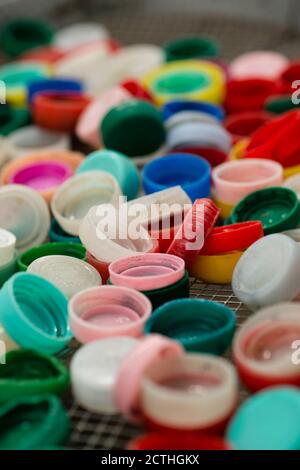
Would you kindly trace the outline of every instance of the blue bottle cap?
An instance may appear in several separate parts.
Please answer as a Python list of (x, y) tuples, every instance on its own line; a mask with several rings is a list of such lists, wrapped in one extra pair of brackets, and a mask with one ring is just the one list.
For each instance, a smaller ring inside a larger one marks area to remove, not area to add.
[(29, 104), (32, 104), (35, 95), (42, 92), (47, 92), (51, 91), (56, 92), (79, 92), (83, 91), (83, 85), (80, 81), (75, 79), (53, 78), (48, 78), (50, 79), (44, 78), (46, 79), (36, 80), (29, 84), (27, 90), (27, 99)]
[(177, 100), (175, 101), (171, 101), (166, 103), (162, 109), (162, 116), (164, 121), (168, 120), (172, 116), (177, 113), (184, 111), (197, 111), (202, 113), (206, 113), (216, 118), (221, 121), (224, 121), (225, 113), (222, 107), (212, 104), (204, 102), (192, 101)]

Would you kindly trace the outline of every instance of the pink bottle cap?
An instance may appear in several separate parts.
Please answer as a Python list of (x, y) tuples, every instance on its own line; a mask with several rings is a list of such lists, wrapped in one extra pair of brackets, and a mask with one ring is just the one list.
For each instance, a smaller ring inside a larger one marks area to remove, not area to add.
[(101, 286), (93, 288), (87, 289), (75, 295), (69, 302), (69, 313), (70, 327), (78, 341), (82, 343), (86, 343), (107, 337), (116, 336), (123, 336), (138, 337), (142, 335), (144, 325), (151, 313), (152, 309), (151, 303), (146, 296), (139, 292), (126, 287), (112, 286)]
[(67, 179), (72, 175), (71, 171), (69, 167), (61, 162), (53, 161), (45, 161), (41, 162), (30, 164), (14, 172), (11, 176), (9, 182), (13, 184), (19, 184), (31, 187), (33, 189), (41, 191), (56, 187), (63, 183)]
[(281, 54), (273, 51), (255, 51), (241, 55), (232, 62), (229, 67), (229, 74), (231, 78), (236, 79), (258, 78), (262, 78), (274, 80), (278, 78), (288, 65), (288, 59)]
[(142, 418), (139, 406), (141, 387), (143, 375), (147, 368), (155, 362), (163, 358), (171, 356), (181, 356), (185, 353), (180, 344), (176, 342), (159, 335), (149, 335), (140, 341), (138, 345), (131, 350), (123, 362), (120, 369), (118, 378), (115, 385), (114, 394), (116, 404), (118, 408), (126, 417), (132, 421), (138, 421)]
[(129, 287), (142, 291), (146, 291), (163, 288), (173, 284), (180, 280), (184, 276), (185, 264), (181, 258), (172, 255), (156, 253), (145, 254), (126, 257), (111, 263), (109, 267), (110, 277), (112, 284)]

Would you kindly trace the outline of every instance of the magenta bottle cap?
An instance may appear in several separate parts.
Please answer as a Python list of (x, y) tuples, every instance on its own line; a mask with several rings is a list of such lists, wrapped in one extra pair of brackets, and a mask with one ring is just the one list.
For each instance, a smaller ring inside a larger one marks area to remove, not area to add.
[(26, 185), (36, 190), (41, 191), (58, 186), (71, 176), (71, 169), (66, 165), (56, 161), (44, 161), (42, 162), (34, 163), (20, 169), (13, 173), (10, 179), (10, 183)]

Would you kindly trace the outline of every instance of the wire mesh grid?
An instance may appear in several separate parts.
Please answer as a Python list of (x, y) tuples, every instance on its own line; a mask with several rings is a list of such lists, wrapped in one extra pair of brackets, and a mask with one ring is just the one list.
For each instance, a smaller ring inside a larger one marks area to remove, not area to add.
[[(213, 36), (222, 44), (222, 51), (225, 58), (229, 59), (243, 52), (258, 49), (271, 49), (280, 51), (292, 58), (297, 57), (300, 49), (300, 34), (293, 31), (263, 23), (234, 20), (214, 16), (191, 14), (186, 11), (178, 14), (142, 12), (137, 1), (135, 10), (130, 10), (126, 7), (114, 10), (97, 12), (93, 11), (74, 10), (61, 11), (53, 20), (58, 26), (80, 20), (88, 20), (99, 21), (107, 25), (113, 36), (119, 39), (122, 43), (127, 44), (140, 42), (161, 44), (173, 37), (188, 34), (197, 34)], [(72, 431), (68, 445), (71, 449), (124, 449), (130, 440), (143, 430), (129, 424), (121, 416), (103, 415), (98, 415), (87, 412), (77, 405), (70, 394), (64, 399), (72, 422)], [(238, 325), (242, 324), (250, 313), (247, 309), (233, 294), (230, 286), (209, 285), (191, 278), (191, 297), (197, 297), (217, 301), (230, 307), (236, 312)], [(65, 355), (64, 360), (68, 362), (79, 345), (73, 342), (69, 350)], [(243, 401), (247, 395), (246, 390), (240, 388), (240, 400)], [(226, 356), (230, 359), (230, 353)]]

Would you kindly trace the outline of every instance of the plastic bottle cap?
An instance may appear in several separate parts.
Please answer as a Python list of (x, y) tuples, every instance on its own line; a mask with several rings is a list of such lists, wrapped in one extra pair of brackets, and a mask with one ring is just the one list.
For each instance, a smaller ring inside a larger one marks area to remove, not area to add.
[(74, 237), (66, 233), (58, 224), (54, 218), (51, 223), (49, 233), (49, 237), (51, 241), (52, 242), (76, 244), (81, 244), (79, 237)]
[(231, 77), (236, 79), (255, 78), (261, 77), (262, 78), (267, 78), (272, 80), (276, 80), (286, 68), (288, 64), (288, 59), (281, 54), (273, 51), (255, 51), (247, 53), (241, 55), (231, 62), (229, 69), (229, 73)]
[(244, 251), (256, 241), (264, 236), (261, 222), (257, 221), (250, 221), (237, 224), (227, 225), (219, 227), (214, 227), (206, 240), (203, 248), (201, 251), (201, 255), (217, 255), (224, 254), (236, 251)]
[(78, 235), (81, 222), (88, 212), (90, 208), (96, 204), (101, 204), (108, 203), (115, 205), (121, 195), (121, 190), (115, 178), (107, 172), (99, 171), (95, 170), (73, 176), (57, 189), (51, 202), (52, 213), (59, 224), (65, 231), (71, 235)]
[(299, 225), (300, 217), (300, 206), (297, 195), (295, 192), (287, 188), (275, 187), (263, 189), (250, 194), (240, 201), (237, 206), (233, 209), (232, 216), (232, 223), (254, 220), (261, 220), (265, 235), (295, 228)]
[(157, 333), (169, 337), (178, 342), (188, 351), (222, 355), (231, 343), (235, 329), (236, 320), (233, 311), (227, 307), (214, 302), (201, 299), (179, 299), (167, 303), (158, 308), (152, 315), (147, 322), (145, 326), (145, 334)]
[[(193, 123), (204, 124), (210, 124), (215, 125), (219, 123), (216, 118), (209, 114), (204, 112), (194, 111), (180, 111), (173, 115), (165, 121), (165, 125), (168, 132), (169, 131), (176, 127), (182, 124), (189, 124)], [(190, 131), (190, 125), (185, 127)]]
[(233, 348), (234, 358), (242, 380), (250, 390), (256, 391), (266, 387), (282, 384), (300, 385), (300, 374), (298, 361), (293, 361), (293, 352), (297, 353), (295, 346), (299, 340), (300, 326), (300, 303), (294, 303), (288, 303), (278, 304), (261, 310), (247, 320), (238, 331), (235, 337)]
[(198, 157), (188, 154), (177, 153), (160, 157), (145, 165), (143, 176), (143, 186), (146, 194), (153, 193), (174, 186), (180, 185), (193, 202), (199, 198), (204, 198), (210, 195), (211, 168), (207, 161)]
[(139, 174), (136, 166), (133, 161), (121, 153), (107, 150), (100, 150), (89, 154), (77, 169), (75, 174), (79, 174), (88, 171), (95, 170), (106, 171), (116, 178), (121, 188), (124, 195), (130, 200), (136, 197), (139, 190)]
[(241, 258), (237, 264), (233, 274), (232, 287), (237, 298), (248, 306), (253, 309), (281, 302), (293, 300), (300, 290), (300, 249), (296, 242), (284, 235), (280, 234), (275, 234), (263, 238), (251, 245)]
[[(234, 270), (239, 260), (243, 254), (241, 250), (217, 255), (203, 255), (200, 253), (196, 258), (191, 268), (191, 276), (201, 280), (209, 284), (230, 284), (232, 280)], [(224, 221), (227, 223), (229, 221)]]
[(177, 39), (173, 40), (167, 43), (164, 48), (166, 54), (166, 58), (167, 62), (179, 60), (209, 58), (217, 56), (219, 51), (219, 48), (217, 44), (213, 39), (201, 37), (184, 37)]
[(228, 153), (231, 147), (231, 136), (222, 126), (217, 123), (201, 122), (187, 122), (185, 123), (178, 124), (168, 131), (167, 140), (167, 148), (174, 149), (179, 148), (182, 146), (190, 146), (197, 145), (199, 146), (216, 148), (227, 153)]
[(32, 125), (33, 126), (27, 126), (17, 130), (9, 135), (9, 142), (11, 146), (12, 158), (18, 158), (38, 152), (43, 151), (43, 152), (50, 151), (59, 151), (68, 150), (70, 146), (70, 139), (68, 135), (60, 133), (44, 130)]
[(16, 398), (48, 393), (60, 394), (69, 386), (69, 373), (66, 367), (55, 357), (39, 352), (31, 350), (22, 349), (8, 352), (5, 357), (5, 367), (0, 367), (0, 402), (7, 402)]
[(75, 354), (72, 359), (70, 368), (73, 393), (77, 402), (83, 407), (88, 410), (95, 413), (114, 414), (118, 413), (113, 398), (113, 391), (122, 362), (130, 351), (138, 344), (138, 340), (133, 338), (121, 337), (112, 337), (92, 342), (81, 347)]
[(35, 95), (33, 103), (33, 118), (35, 123), (40, 127), (54, 131), (69, 133), (73, 133), (79, 118), (84, 110), (90, 102), (90, 98), (85, 94), (78, 92), (43, 92)]
[(151, 364), (157, 364), (158, 361), (169, 356), (174, 357), (178, 360), (183, 353), (181, 346), (177, 343), (159, 335), (149, 335), (141, 340), (127, 355), (122, 362), (114, 390), (114, 400), (119, 411), (129, 419), (133, 421), (138, 421), (141, 419), (140, 398), (142, 382), (145, 372)]
[(82, 343), (86, 343), (107, 337), (116, 336), (125, 336), (138, 337), (142, 334), (144, 325), (151, 313), (152, 309), (151, 303), (144, 295), (139, 292), (129, 288), (117, 286), (106, 286), (108, 285), (87, 289), (73, 296), (69, 303), (69, 317), (70, 325), (75, 337)]
[(6, 23), (2, 29), (0, 41), (1, 47), (6, 54), (11, 57), (16, 57), (29, 50), (34, 49), (40, 46), (50, 44), (54, 35), (54, 32), (51, 26), (47, 23), (36, 19), (20, 18)]
[(223, 109), (219, 106), (207, 102), (195, 101), (176, 100), (174, 101), (170, 101), (165, 104), (162, 109), (162, 114), (164, 121), (166, 121), (177, 114), (183, 112), (195, 112), (205, 114), (210, 117), (214, 118), (219, 121), (223, 121), (225, 114)]
[(98, 68), (99, 74), (97, 75), (90, 75), (87, 80), (87, 91), (91, 93), (95, 97), (110, 87), (120, 84), (123, 81), (129, 78), (137, 78), (142, 77), (151, 70), (164, 62), (164, 55), (161, 48), (152, 44), (135, 44), (129, 46), (123, 47), (113, 54), (105, 58), (105, 59)]
[[(2, 104), (0, 107), (0, 132), (1, 136), (6, 136), (10, 134), (20, 128), (28, 124), (29, 124), (30, 112), (26, 109), (21, 109), (10, 107), (12, 106)], [(1, 160), (0, 165), (1, 167), (2, 162)]]
[(67, 298), (70, 298), (77, 293), (89, 288), (101, 285), (102, 283), (102, 279), (96, 269), (89, 264), (83, 261), (69, 256), (55, 255), (51, 255), (38, 258), (29, 265), (27, 272), (37, 275), (51, 282), (65, 294)]
[(165, 140), (165, 131), (160, 113), (155, 107), (146, 101), (138, 100), (129, 100), (111, 109), (105, 116), (101, 124), (101, 132), (104, 145), (109, 149), (119, 151), (129, 156), (139, 156), (149, 154), (158, 150)]
[(142, 411), (153, 427), (183, 430), (203, 430), (216, 428), (227, 420), (232, 413), (237, 403), (238, 391), (237, 379), (234, 367), (226, 360), (208, 355), (187, 355), (177, 357), (171, 356), (162, 358), (159, 362), (151, 365), (146, 370), (142, 381), (141, 402)]
[(300, 174), (296, 174), (292, 176), (285, 180), (283, 186), (292, 190), (297, 193), (299, 201), (300, 199)]
[(47, 256), (60, 255), (68, 256), (76, 258), (85, 261), (86, 255), (86, 251), (84, 247), (79, 243), (63, 242), (56, 242), (54, 243), (48, 243), (38, 246), (32, 248), (22, 254), (18, 258), (18, 269), (21, 271), (26, 271), (29, 265), (39, 258)]
[[(5, 264), (0, 266), (0, 289), (6, 281), (17, 272), (17, 255), (16, 251), (15, 251), (11, 260)], [(0, 326), (0, 337), (1, 335), (1, 324)]]
[(109, 270), (111, 282), (115, 285), (121, 285), (143, 291), (151, 290), (166, 287), (175, 283), (183, 277), (185, 269), (185, 265), (183, 260), (175, 256), (158, 253), (148, 253), (148, 254), (126, 257), (111, 263)]
[(14, 234), (6, 230), (0, 228), (0, 268), (11, 262), (14, 257), (16, 242), (16, 238)]
[(241, 199), (257, 190), (269, 187), (277, 186), (281, 185), (283, 178), (283, 169), (280, 164), (272, 160), (256, 159), (241, 160), (226, 162), (214, 168), (212, 172), (213, 188), (213, 194), (215, 199), (224, 203), (235, 206)]
[(159, 433), (151, 433), (142, 435), (130, 441), (126, 448), (129, 450), (139, 451), (146, 450), (161, 450), (162, 448), (165, 450), (205, 450), (218, 451), (230, 450), (229, 444), (224, 440), (218, 436), (202, 435), (183, 432), (182, 431), (175, 434)]
[(75, 79), (57, 78), (44, 78), (46, 79), (36, 80), (29, 84), (28, 89), (28, 103), (32, 104), (33, 100), (37, 95), (41, 93), (58, 92), (68, 93), (69, 92), (83, 92), (83, 85), (80, 81)]
[(129, 232), (122, 235), (119, 230), (118, 222), (118, 213), (111, 215), (115, 215), (110, 219), (105, 215), (105, 220), (109, 222), (105, 228), (109, 228), (109, 233), (102, 231), (101, 222), (104, 212), (97, 207), (93, 207), (89, 211), (80, 224), (79, 235), (81, 241), (86, 248), (88, 252), (92, 254), (97, 260), (103, 263), (110, 263), (123, 257), (132, 255), (138, 253), (144, 253), (157, 251), (158, 244), (156, 240), (152, 240), (147, 230), (142, 227), (139, 228), (139, 237), (131, 237)]
[(109, 38), (109, 33), (105, 26), (101, 24), (97, 23), (89, 22), (82, 22), (80, 23), (75, 23), (62, 28), (56, 32), (54, 44), (58, 47), (62, 49), (67, 51), (69, 50), (87, 43), (90, 43), (94, 41), (104, 40)]
[[(71, 338), (68, 322), (67, 313), (67, 300), (63, 293), (52, 284), (40, 277), (27, 273), (17, 273), (5, 283), (0, 292), (0, 322), (9, 338), (16, 344), (23, 348), (30, 348), (51, 354), (54, 354), (64, 349)], [(36, 305), (41, 305), (37, 313)], [(8, 344), (5, 349), (8, 351)]]
[(299, 429), (300, 409), (300, 393), (297, 389), (288, 387), (280, 387), (268, 390), (255, 395), (249, 399), (241, 406), (231, 422), (227, 431), (226, 436), (233, 449), (238, 450), (300, 450), (300, 433)]
[(48, 208), (44, 200), (37, 192), (30, 188), (19, 185), (8, 185), (0, 188), (0, 226), (5, 229), (11, 232), (15, 235), (17, 240), (16, 247), (19, 251), (24, 251), (33, 246), (44, 242), (47, 236), (50, 225), (50, 216)]
[(129, 101), (132, 97), (129, 92), (118, 85), (108, 90), (106, 90), (97, 97), (95, 97), (85, 109), (79, 119), (76, 128), (76, 134), (80, 140), (96, 148), (101, 147), (102, 145), (102, 137), (100, 134), (99, 130), (103, 120), (107, 113), (113, 108), (124, 102)]
[(150, 71), (142, 80), (143, 85), (150, 91), (158, 105), (163, 105), (167, 102), (172, 100), (181, 99), (210, 102), (215, 104), (219, 104), (223, 101), (225, 92), (225, 77), (221, 68), (211, 62), (190, 60), (185, 60), (164, 64), (157, 68)]
[[(0, 438), (0, 450), (33, 450), (46, 445), (48, 446), (65, 443), (69, 436), (70, 430), (70, 422), (68, 416), (59, 399), (55, 395), (37, 395), (29, 397), (24, 397), (9, 401), (0, 408), (0, 426), (3, 431)], [(29, 432), (24, 432), (24, 427), (31, 430)], [(20, 423), (24, 424), (20, 430)]]
[(9, 183), (14, 184), (19, 184), (31, 187), (31, 188), (41, 192), (58, 186), (71, 176), (71, 171), (69, 167), (61, 162), (47, 161), (26, 165), (16, 171), (9, 177)]
[(253, 111), (251, 112), (246, 111), (237, 113), (227, 117), (224, 124), (228, 132), (230, 132), (235, 142), (246, 137), (250, 137), (253, 133), (268, 121), (271, 117), (268, 113), (261, 111)]
[(186, 264), (187, 269), (191, 269), (195, 260), (203, 247), (206, 239), (209, 235), (214, 226), (217, 221), (220, 212), (211, 199), (197, 199), (190, 210), (185, 217), (182, 225), (176, 233), (167, 253), (178, 256), (184, 259)]

